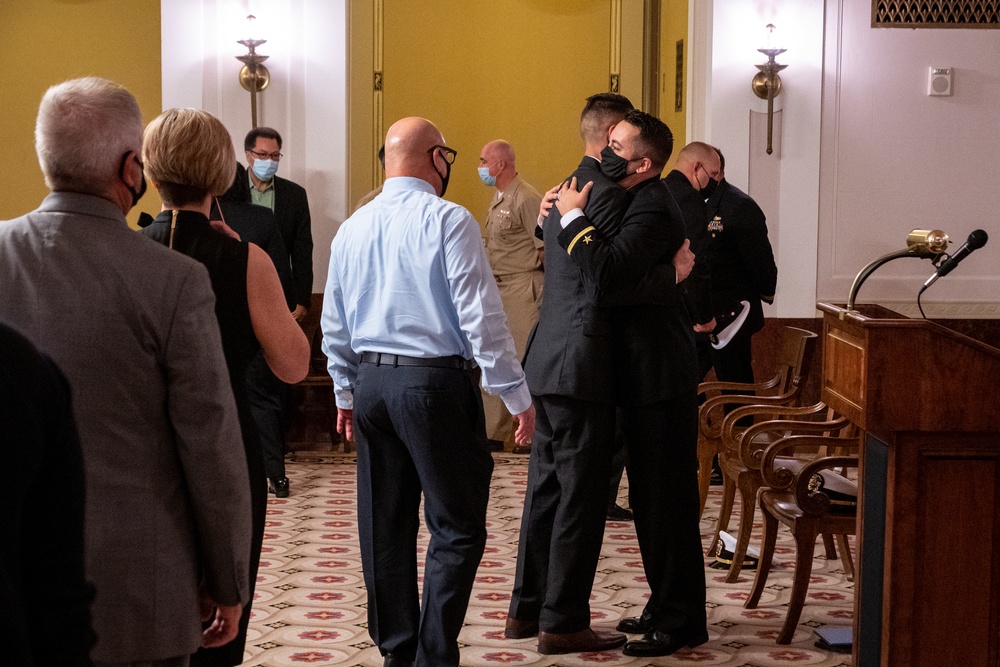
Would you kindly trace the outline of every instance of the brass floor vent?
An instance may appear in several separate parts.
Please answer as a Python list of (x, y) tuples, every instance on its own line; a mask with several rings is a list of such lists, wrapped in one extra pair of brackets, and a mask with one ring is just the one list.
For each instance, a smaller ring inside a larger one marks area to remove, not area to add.
[(873, 0), (872, 19), (872, 27), (891, 28), (970, 28), (991, 29), (1000, 28), (1000, 0)]

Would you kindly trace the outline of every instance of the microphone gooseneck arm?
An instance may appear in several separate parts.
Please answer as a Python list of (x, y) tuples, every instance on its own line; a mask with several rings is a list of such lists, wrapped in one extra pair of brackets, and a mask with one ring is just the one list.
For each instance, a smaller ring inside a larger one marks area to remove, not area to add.
[(919, 248), (909, 248), (886, 254), (874, 260), (864, 267), (857, 275), (852, 283), (847, 306), (848, 311), (853, 311), (856, 297), (861, 286), (865, 281), (873, 272), (884, 264), (895, 259), (906, 257), (923, 258), (931, 258), (934, 262), (942, 253), (931, 253)]

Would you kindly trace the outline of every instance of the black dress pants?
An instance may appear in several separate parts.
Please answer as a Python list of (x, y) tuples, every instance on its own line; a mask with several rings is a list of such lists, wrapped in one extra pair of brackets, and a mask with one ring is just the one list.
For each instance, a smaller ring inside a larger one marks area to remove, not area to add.
[(747, 383), (754, 383), (754, 376), (752, 362), (752, 335), (740, 332), (721, 350), (714, 349), (707, 338), (699, 336), (697, 347), (700, 377), (703, 379), (710, 369), (714, 367), (717, 380), (721, 381)]
[(700, 507), (697, 480), (697, 397), (693, 387), (690, 392), (652, 405), (624, 408), (626, 438), (628, 450), (629, 497), (645, 573), (651, 592), (645, 611), (652, 616), (654, 627), (663, 631), (700, 632), (706, 629), (706, 589), (699, 522)]
[[(358, 462), (358, 518), (364, 580), (367, 588), (369, 633), (380, 650), (423, 667), (443, 667), (459, 665), (458, 635), (462, 626), (487, 535), (485, 523), (493, 461), (487, 445), (482, 402), (474, 371), (425, 367), (361, 364), (354, 392), (354, 415)], [(421, 493), (424, 499), (425, 522), (431, 535), (425, 557), (422, 604), (418, 598), (417, 539)]]
[(521, 620), (538, 620), (540, 629), (547, 632), (570, 633), (590, 627), (590, 597), (604, 533), (611, 459), (615, 442), (615, 406), (592, 403), (553, 395), (534, 397), (536, 425), (529, 462), (528, 486), (522, 518), (515, 581), (508, 616)]
[(246, 385), (254, 420), (259, 434), (266, 478), (271, 479), (285, 477), (284, 451), (285, 443), (285, 415), (288, 392), (288, 386), (273, 374), (264, 357), (263, 352), (259, 352), (247, 367), (246, 378)]

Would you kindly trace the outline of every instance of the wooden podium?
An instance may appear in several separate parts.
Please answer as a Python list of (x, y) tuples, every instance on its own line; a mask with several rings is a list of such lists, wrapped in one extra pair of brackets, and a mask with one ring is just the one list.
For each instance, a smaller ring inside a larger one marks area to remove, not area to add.
[(929, 321), (907, 318), (880, 306), (860, 305), (856, 311), (821, 302), (817, 307), (824, 312), (822, 400), (856, 424), (864, 433), (860, 462), (859, 567), (855, 605), (853, 665), (928, 666), (961, 665), (1000, 666), (1000, 350)]

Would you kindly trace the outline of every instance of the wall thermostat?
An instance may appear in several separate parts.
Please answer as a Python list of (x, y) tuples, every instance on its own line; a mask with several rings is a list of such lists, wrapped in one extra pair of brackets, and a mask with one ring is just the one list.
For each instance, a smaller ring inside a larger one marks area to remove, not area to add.
[(927, 94), (930, 96), (952, 96), (952, 68), (946, 67), (937, 67), (931, 66), (929, 69), (928, 90)]

